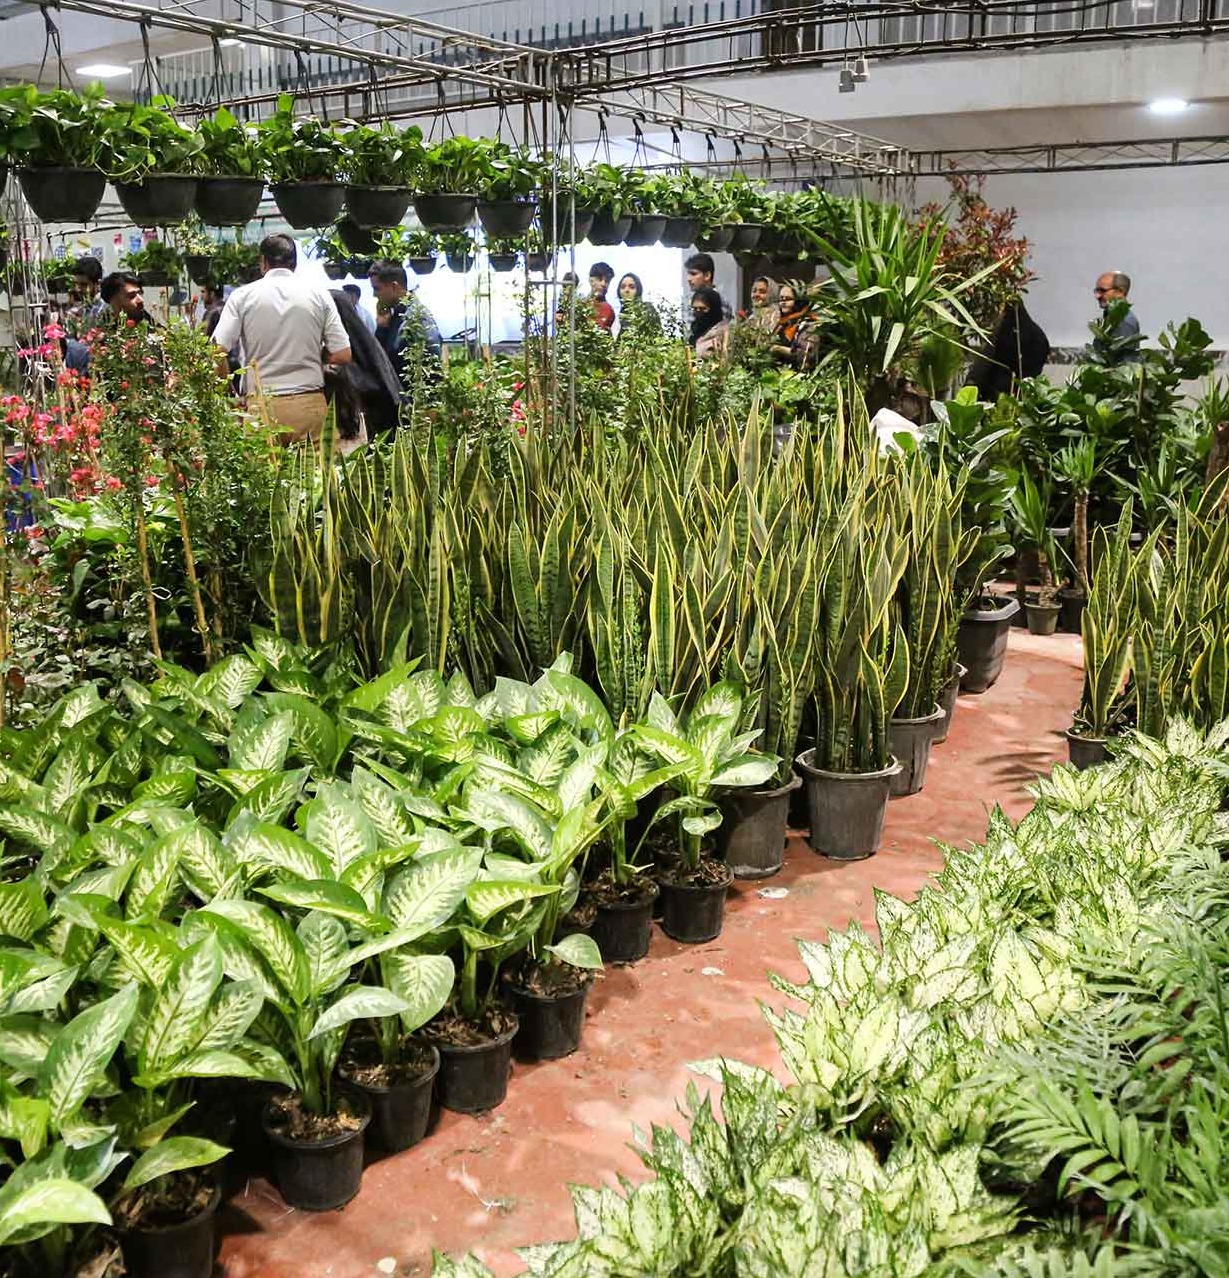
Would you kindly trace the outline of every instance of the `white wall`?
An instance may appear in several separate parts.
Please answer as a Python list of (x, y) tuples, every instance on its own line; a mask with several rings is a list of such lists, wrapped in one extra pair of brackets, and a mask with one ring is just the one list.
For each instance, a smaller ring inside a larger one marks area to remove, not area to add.
[[(1028, 307), (1055, 347), (1080, 346), (1087, 340), (1087, 324), (1096, 314), (1092, 288), (1098, 273), (1120, 269), (1133, 277), (1132, 300), (1145, 334), (1154, 339), (1169, 321), (1193, 316), (1202, 322), (1218, 348), (1229, 348), (1229, 293), (1222, 264), (1225, 212), (1229, 205), (1229, 165), (1167, 169), (996, 176), (987, 179), (985, 194), (993, 208), (1015, 205), (1020, 215), (1016, 230), (1031, 240), (1031, 264), (1038, 277), (1029, 288)], [(917, 203), (946, 197), (946, 184), (938, 180), (919, 180), (916, 185)]]

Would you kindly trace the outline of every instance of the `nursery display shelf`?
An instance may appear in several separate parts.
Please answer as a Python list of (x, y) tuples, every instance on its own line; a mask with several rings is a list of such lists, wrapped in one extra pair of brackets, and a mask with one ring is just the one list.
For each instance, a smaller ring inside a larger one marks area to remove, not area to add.
[(843, 864), (818, 857), (798, 836), (791, 839), (783, 871), (769, 880), (735, 883), (727, 905), (725, 929), (716, 941), (695, 947), (676, 944), (655, 929), (650, 955), (635, 966), (606, 969), (590, 995), (582, 1047), (570, 1058), (515, 1068), (504, 1105), (484, 1116), (443, 1115), (422, 1145), (367, 1167), (360, 1196), (340, 1211), (317, 1215), (291, 1210), (264, 1180), (251, 1179), (222, 1207), (220, 1273), (229, 1278), (372, 1278), (380, 1273), (425, 1278), (431, 1272), (431, 1248), (453, 1253), (474, 1249), (501, 1277), (522, 1272), (514, 1247), (575, 1236), (568, 1183), (613, 1183), (616, 1172), (641, 1180), (644, 1171), (631, 1147), (632, 1127), (672, 1123), (688, 1082), (711, 1086), (687, 1071), (687, 1062), (722, 1054), (779, 1070), (779, 1057), (756, 1001), (785, 1002), (765, 981), (770, 968), (794, 980), (805, 979), (794, 940), (815, 939), (854, 920), (873, 926), (873, 888), (911, 897), (943, 863), (935, 841), (958, 844), (982, 839), (994, 804), (1016, 820), (1028, 810), (1027, 784), (1067, 756), (1062, 730), (1069, 726), (1082, 683), (1080, 639), (1072, 635), (1035, 637), (1013, 628), (1003, 676), (985, 695), (961, 695), (950, 735), (933, 753), (923, 793), (891, 803), (881, 852), (867, 861)]

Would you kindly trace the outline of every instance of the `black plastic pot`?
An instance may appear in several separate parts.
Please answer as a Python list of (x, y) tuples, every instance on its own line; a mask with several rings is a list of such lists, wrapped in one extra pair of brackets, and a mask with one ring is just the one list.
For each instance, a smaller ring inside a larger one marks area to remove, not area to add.
[(320, 1141), (294, 1141), (271, 1128), (271, 1107), (267, 1105), (262, 1117), (262, 1124), (273, 1151), (274, 1179), (280, 1193), (288, 1205), (302, 1210), (323, 1211), (340, 1207), (355, 1197), (360, 1189), (363, 1166), (364, 1133), (370, 1121), (371, 1112), (367, 1097), (360, 1091), (348, 1087), (341, 1090), (361, 1120), (357, 1128)]
[(102, 173), (92, 169), (57, 167), (20, 169), (18, 173), (19, 184), (33, 212), (43, 222), (83, 223), (92, 219), (105, 192), (106, 178)]
[(196, 177), (186, 175), (154, 174), (137, 183), (115, 183), (116, 193), (125, 212), (137, 226), (167, 225), (182, 222), (194, 211), (198, 181)]
[(477, 206), (478, 218), (487, 236), (492, 239), (513, 239), (524, 235), (532, 223), (537, 210), (536, 201), (505, 200), (501, 201), (480, 201)]
[(655, 883), (645, 880), (643, 899), (627, 902), (598, 903), (596, 917), (588, 932), (597, 945), (605, 963), (610, 964), (634, 963), (646, 955), (650, 946), (654, 902), (658, 899), (659, 889)]
[(477, 199), (471, 194), (444, 194), (422, 195), (414, 197), (413, 204), (419, 219), (426, 229), (434, 231), (463, 230), (469, 225), (474, 215)]
[(437, 263), (437, 258), (433, 255), (424, 257), (413, 257), (408, 260), (408, 264), (416, 276), (424, 276), (433, 273)]
[(955, 673), (942, 690), (940, 696), (940, 707), (943, 711), (944, 716), (939, 726), (938, 732), (934, 739), (934, 744), (941, 744), (947, 739), (957, 702), (961, 679), (966, 672), (965, 667), (958, 664)]
[(752, 252), (759, 246), (764, 227), (757, 224), (744, 223), (735, 226), (729, 247), (730, 252)]
[(1042, 636), (1055, 634), (1057, 626), (1060, 606), (1057, 602), (1052, 604), (1028, 602), (1025, 606), (1028, 629), (1030, 634)]
[(464, 274), (473, 268), (475, 257), (473, 253), (458, 253), (448, 252), (445, 256), (449, 268), (453, 273)]
[(1076, 733), (1072, 728), (1064, 732), (1068, 744), (1069, 762), (1082, 771), (1107, 762), (1109, 757), (1106, 739), (1086, 736)]
[(336, 281), (344, 280), (350, 272), (349, 261), (342, 263), (325, 263), (323, 268), (327, 277), (331, 280)]
[(1087, 597), (1079, 591), (1062, 591), (1059, 596), (1060, 609), (1059, 624), (1063, 632), (1078, 635), (1082, 634), (1082, 618), (1087, 606)]
[(207, 1206), (190, 1219), (171, 1225), (145, 1229), (139, 1227), (123, 1232), (122, 1247), (125, 1269), (130, 1278), (210, 1278), (214, 1265), (216, 1214), (221, 1196), (220, 1186), (215, 1185)]
[(995, 683), (1001, 674), (1007, 650), (1008, 634), (1012, 619), (1019, 610), (1019, 603), (1013, 598), (1007, 598), (1000, 607), (993, 609), (972, 609), (966, 612), (960, 622), (957, 638), (958, 659), (967, 672), (961, 681), (961, 691), (973, 693), (983, 693)]
[(488, 261), (492, 270), (497, 273), (508, 273), (515, 269), (519, 256), (515, 253), (493, 253), (488, 255)]
[(591, 976), (579, 990), (559, 995), (540, 995), (523, 988), (510, 979), (505, 983), (505, 990), (519, 1020), (519, 1026), (513, 1045), (517, 1058), (527, 1061), (558, 1059), (574, 1053), (578, 1049), (583, 1028), (585, 1004), (592, 981)]
[(366, 1085), (347, 1077), (348, 1084), (365, 1095), (371, 1110), (371, 1122), (367, 1130), (367, 1140), (370, 1147), (382, 1153), (396, 1153), (412, 1147), (424, 1138), (430, 1121), (435, 1079), (440, 1067), (440, 1055), (434, 1044), (428, 1044), (433, 1054), (433, 1063), (430, 1069), (412, 1079), (387, 1086)]
[(195, 209), (202, 222), (211, 226), (234, 226), (245, 225), (255, 217), (264, 191), (264, 180), (257, 177), (198, 177), (195, 201)]
[(527, 272), (532, 273), (543, 274), (550, 270), (553, 263), (554, 253), (538, 252), (527, 252), (525, 258)]
[(270, 191), (280, 213), (293, 229), (311, 229), (328, 225), (334, 222), (340, 213), (345, 199), (346, 189), (342, 183), (324, 181), (320, 182), (288, 182), (271, 185)]
[(728, 225), (714, 228), (706, 234), (698, 236), (695, 242), (697, 249), (709, 252), (721, 252), (729, 250), (733, 242), (736, 227)]
[(587, 236), (589, 242), (595, 246), (612, 246), (623, 242), (631, 227), (633, 219), (631, 214), (615, 218), (604, 209), (594, 214), (593, 222)]
[(476, 1113), (487, 1111), (501, 1104), (505, 1098), (511, 1065), (511, 1046), (519, 1026), (515, 1024), (497, 1038), (475, 1046), (456, 1045), (434, 1040), (440, 1054), (441, 1064), (436, 1080), (436, 1095), (441, 1106), (457, 1112)]
[(761, 879), (777, 873), (783, 865), (789, 809), (792, 794), (802, 786), (802, 778), (794, 774), (785, 786), (774, 788), (737, 790), (724, 798), (721, 805), (724, 818), (718, 832), (719, 852), (737, 879)]
[[(579, 243), (589, 237), (596, 216), (592, 210), (576, 208), (574, 212), (575, 229), (574, 242)], [(573, 242), (573, 229), (572, 212), (566, 205), (560, 205), (557, 212), (558, 219), (557, 236), (558, 240), (564, 243)], [(539, 207), (538, 214), (539, 225), (545, 238), (549, 241), (552, 235), (552, 207), (549, 201), (542, 201)]]
[(202, 285), (212, 280), (213, 257), (205, 254), (186, 254), (184, 260), (189, 276), (194, 283)]
[(138, 276), (141, 286), (148, 288), (169, 288), (176, 284), (178, 278), (166, 272), (156, 271), (141, 271)]
[(411, 194), (408, 188), (396, 186), (347, 186), (345, 192), (345, 207), (350, 218), (360, 227), (367, 229), (381, 229), (395, 227), (400, 225), (409, 207)]
[(633, 218), (632, 224), (624, 238), (628, 247), (638, 247), (651, 246), (659, 241), (665, 229), (667, 220), (664, 216), (646, 215)]
[(661, 238), (662, 245), (667, 247), (684, 248), (691, 246), (699, 235), (701, 223), (699, 218), (683, 218), (669, 218)]
[(879, 849), (890, 792), (890, 782), (901, 766), (895, 759), (888, 768), (871, 773), (851, 774), (830, 772), (813, 766), (814, 750), (809, 750), (797, 757), (796, 764), (806, 781), (810, 819), (809, 845), (816, 851), (832, 859), (859, 860), (873, 855)]
[(356, 255), (373, 256), (377, 248), (377, 236), (372, 229), (358, 224), (348, 213), (336, 222), (336, 233), (344, 248), (349, 252)]
[(889, 782), (890, 797), (902, 797), (918, 793), (923, 787), (930, 751), (936, 734), (942, 727), (944, 716), (943, 708), (939, 707), (926, 717), (893, 719), (889, 723), (889, 748), (900, 765), (899, 769)]
[(714, 884), (694, 885), (671, 882), (664, 878), (659, 880), (661, 906), (661, 925), (666, 934), (676, 941), (697, 944), (715, 939), (722, 931), (727, 891), (733, 880), (733, 872), (726, 866), (722, 882)]

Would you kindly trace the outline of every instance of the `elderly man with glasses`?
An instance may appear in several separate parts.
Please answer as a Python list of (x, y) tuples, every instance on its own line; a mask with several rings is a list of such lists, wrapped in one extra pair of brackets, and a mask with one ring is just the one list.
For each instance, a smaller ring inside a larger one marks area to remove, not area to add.
[[(1100, 308), (1105, 312), (1113, 302), (1127, 301), (1131, 285), (1130, 277), (1121, 271), (1103, 273), (1097, 280), (1093, 292)], [(1116, 339), (1137, 338), (1140, 333), (1140, 323), (1128, 304), (1128, 308), (1111, 335)], [(1138, 353), (1132, 349), (1123, 355), (1122, 362), (1131, 362), (1138, 359)]]

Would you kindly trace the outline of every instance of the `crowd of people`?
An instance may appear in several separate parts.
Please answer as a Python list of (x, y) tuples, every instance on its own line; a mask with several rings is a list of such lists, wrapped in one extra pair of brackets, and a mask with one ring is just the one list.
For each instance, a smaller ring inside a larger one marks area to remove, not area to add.
[[(299, 250), (291, 236), (273, 233), (260, 242), (260, 278), (228, 293), (209, 283), (202, 288), (200, 325), (219, 349), (220, 374), (233, 378), (235, 393), (258, 403), (286, 442), (319, 437), (331, 401), (343, 451), (395, 430), (407, 395), (409, 365), (429, 366), (441, 356), (442, 338), (433, 317), (410, 291), (406, 268), (396, 261), (376, 261), (368, 273), (377, 312), (363, 305), (362, 290), (353, 283), (326, 291), (296, 271)], [(776, 363), (804, 370), (816, 366), (823, 350), (823, 283), (753, 278), (747, 308), (734, 314), (715, 286), (715, 262), (709, 254), (697, 251), (684, 262), (689, 293), (687, 339), (698, 361), (728, 358), (740, 330)], [(104, 274), (98, 258), (87, 255), (74, 264), (75, 320), (59, 341), (64, 365), (80, 373), (88, 373), (90, 346), (80, 338), (108, 319), (152, 325), (138, 276), (124, 270)], [(556, 321), (562, 327), (575, 313), (616, 339), (633, 332), (660, 334), (664, 326), (638, 275), (627, 272), (617, 280), (609, 263), (598, 261), (590, 268), (588, 298), (577, 297), (578, 278), (565, 275)], [(1012, 392), (1020, 380), (1041, 373), (1051, 350), (1045, 334), (1018, 297), (1006, 306), (967, 375), (984, 400)], [(1120, 302), (1109, 359), (1138, 359), (1139, 323), (1129, 307), (1130, 278), (1120, 271), (1101, 274), (1092, 292), (1103, 312)]]

